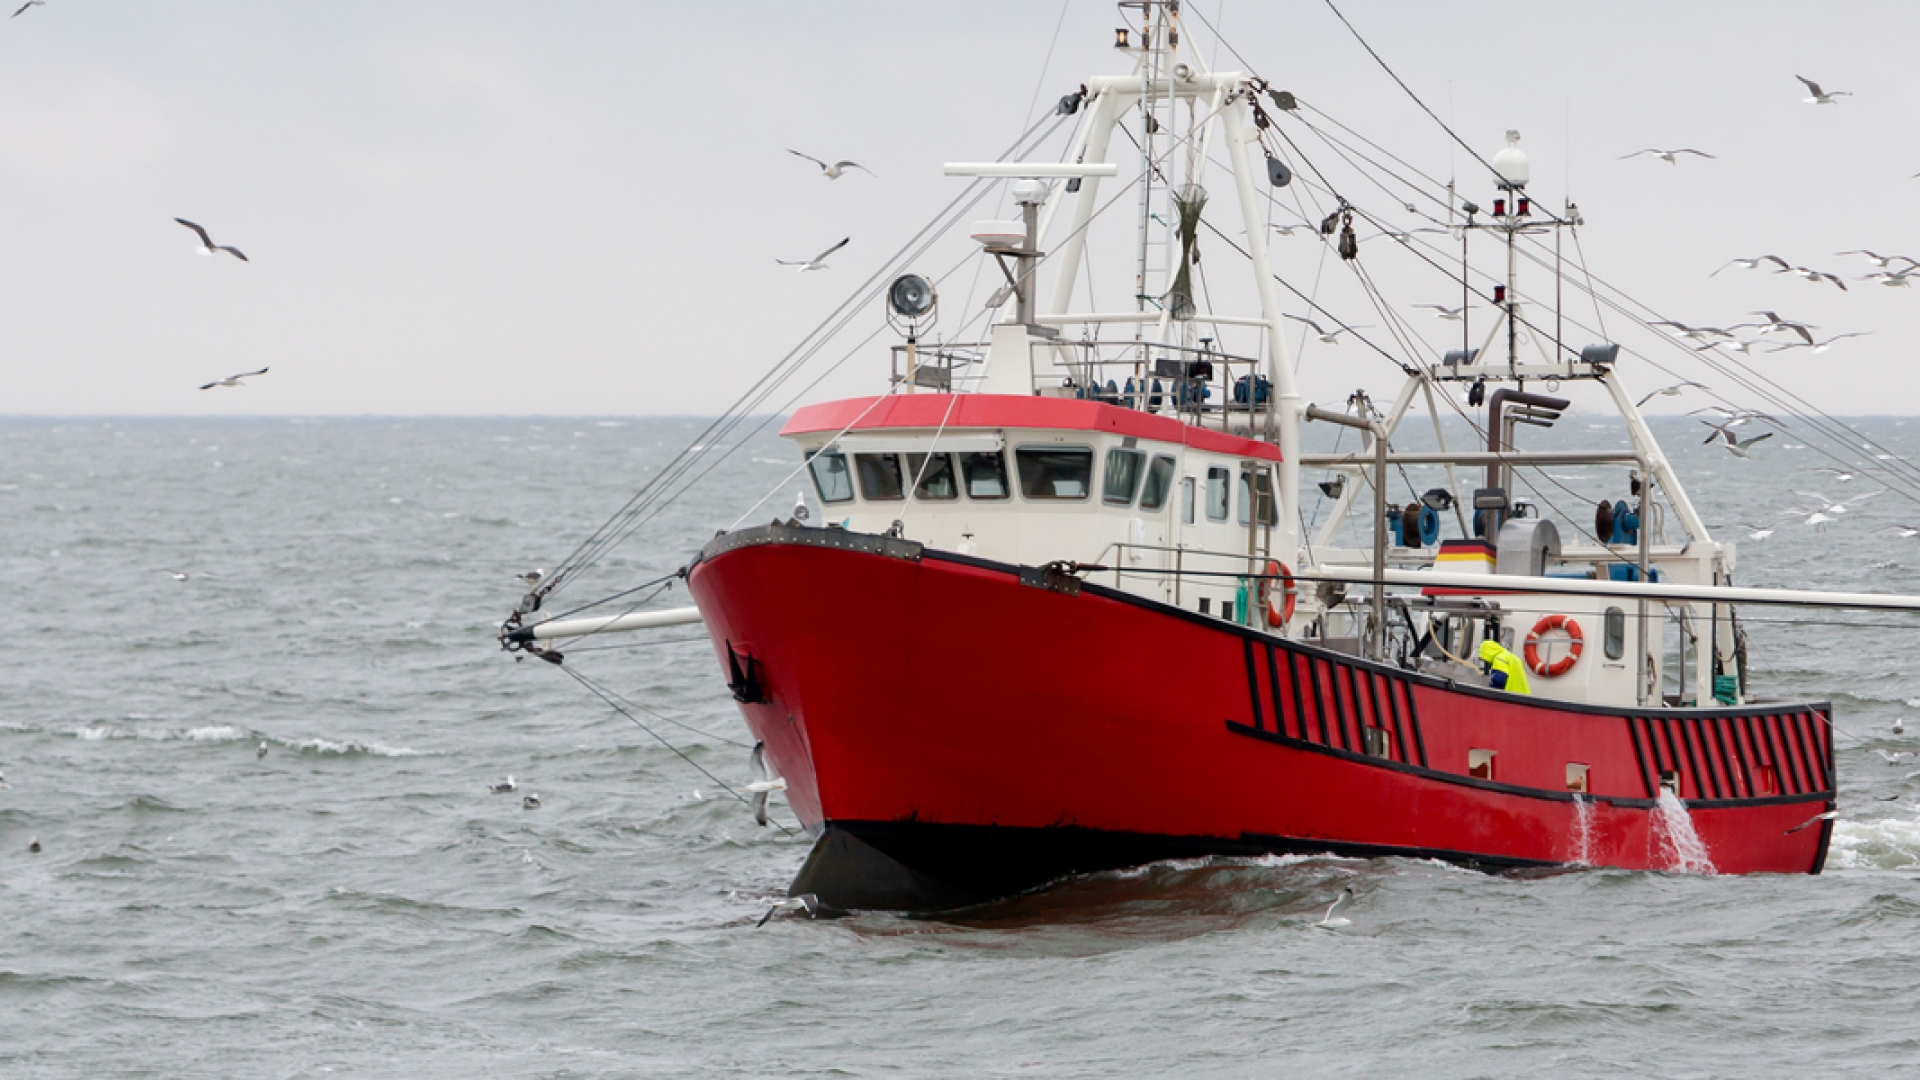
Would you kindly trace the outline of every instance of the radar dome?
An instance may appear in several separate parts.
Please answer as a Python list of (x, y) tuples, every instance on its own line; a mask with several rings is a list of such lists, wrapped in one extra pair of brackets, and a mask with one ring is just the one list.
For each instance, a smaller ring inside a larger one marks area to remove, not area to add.
[(1498, 152), (1492, 160), (1491, 166), (1502, 179), (1504, 188), (1513, 189), (1523, 188), (1530, 180), (1530, 166), (1526, 153), (1519, 148), (1520, 132), (1509, 129), (1506, 133), (1507, 147)]

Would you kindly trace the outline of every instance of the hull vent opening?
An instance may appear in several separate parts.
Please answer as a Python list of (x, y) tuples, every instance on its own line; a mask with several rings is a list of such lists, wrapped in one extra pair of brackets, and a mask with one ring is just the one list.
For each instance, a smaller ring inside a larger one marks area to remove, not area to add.
[(1495, 780), (1495, 751), (1480, 749), (1470, 749), (1468, 755), (1468, 772), (1471, 777), (1484, 780)]

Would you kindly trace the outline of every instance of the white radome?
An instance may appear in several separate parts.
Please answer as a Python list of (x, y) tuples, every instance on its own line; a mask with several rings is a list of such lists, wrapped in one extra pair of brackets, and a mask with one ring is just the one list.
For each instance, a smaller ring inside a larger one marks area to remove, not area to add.
[(1491, 161), (1491, 167), (1505, 180), (1505, 186), (1516, 189), (1525, 187), (1530, 179), (1530, 164), (1527, 155), (1519, 148), (1520, 134), (1515, 128), (1506, 131), (1507, 147), (1498, 152)]
[(1017, 247), (1026, 240), (1026, 229), (1023, 222), (1015, 220), (981, 220), (972, 223), (970, 234), (972, 239), (984, 246), (993, 247)]

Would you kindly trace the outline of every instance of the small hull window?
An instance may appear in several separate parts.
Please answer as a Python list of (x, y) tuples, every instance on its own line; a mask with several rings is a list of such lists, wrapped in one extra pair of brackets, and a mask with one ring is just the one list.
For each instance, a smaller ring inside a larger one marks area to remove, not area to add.
[(820, 497), (824, 503), (838, 503), (852, 500), (854, 496), (852, 477), (846, 457), (838, 451), (830, 450), (810, 455), (809, 468)]
[(1139, 506), (1144, 511), (1157, 511), (1163, 508), (1170, 492), (1176, 464), (1171, 457), (1160, 456), (1155, 458), (1148, 469), (1140, 497)]
[(997, 500), (1009, 498), (1010, 490), (1004, 456), (998, 451), (986, 452), (970, 452), (959, 455), (963, 479), (968, 498), (978, 500)]
[(915, 498), (919, 500), (936, 501), (946, 501), (958, 499), (959, 493), (950, 454), (940, 453), (935, 455), (907, 454), (908, 471), (910, 475), (919, 479), (915, 488)]
[(898, 501), (904, 499), (904, 487), (902, 471), (897, 455), (891, 454), (855, 454), (854, 458), (862, 497), (869, 501)]
[(1093, 456), (1092, 449), (1072, 447), (1022, 447), (1016, 450), (1016, 460), (1023, 497), (1031, 500), (1084, 500), (1090, 496)]
[(1144, 456), (1140, 451), (1126, 448), (1114, 448), (1107, 451), (1103, 492), (1103, 502), (1112, 505), (1132, 505), (1140, 486)]

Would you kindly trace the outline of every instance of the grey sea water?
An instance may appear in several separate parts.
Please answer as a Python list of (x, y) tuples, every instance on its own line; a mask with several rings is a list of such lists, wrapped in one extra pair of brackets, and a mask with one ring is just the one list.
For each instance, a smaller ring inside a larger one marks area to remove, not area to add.
[[(492, 640), (525, 568), (553, 563), (700, 427), (685, 420), (10, 420), (0, 420), (0, 581), (14, 604), (0, 709), (0, 1078), (839, 1076), (1771, 1076), (1920, 1074), (1920, 772), (1879, 755), (1920, 749), (1920, 625), (1892, 616), (1749, 611), (1757, 691), (1835, 701), (1844, 811), (1825, 875), (1728, 878), (1594, 871), (1521, 877), (1481, 875), (1425, 861), (1304, 858), (1177, 863), (1080, 879), (958, 919), (758, 920), (804, 858), (806, 841), (762, 828), (684, 760), (546, 664), (512, 662)], [(570, 664), (652, 711), (640, 715), (700, 765), (732, 783), (746, 778), (745, 734), (705, 641), (683, 629), (571, 652)], [(1858, 503), (1822, 530), (1789, 519), (1765, 542), (1742, 541), (1742, 583), (1920, 592), (1920, 544), (1877, 526), (1920, 520), (1914, 503), (1892, 493)], [(794, 467), (792, 454), (770, 435), (747, 447), (570, 595), (585, 599), (670, 570)], [(1842, 498), (1869, 485), (1808, 471), (1827, 462), (1785, 435), (1744, 463), (1699, 444), (1697, 426), (1665, 421), (1669, 449), (1709, 522), (1767, 522), (1804, 487)], [(1875, 418), (1860, 428), (1899, 453), (1913, 452), (1920, 423)], [(1345, 884), (1357, 891), (1350, 930), (1309, 926)], [(1595, 472), (1564, 471), (1569, 489), (1618, 497)], [(509, 773), (543, 805), (486, 792)], [(1620, 429), (1563, 422), (1610, 446)]]

